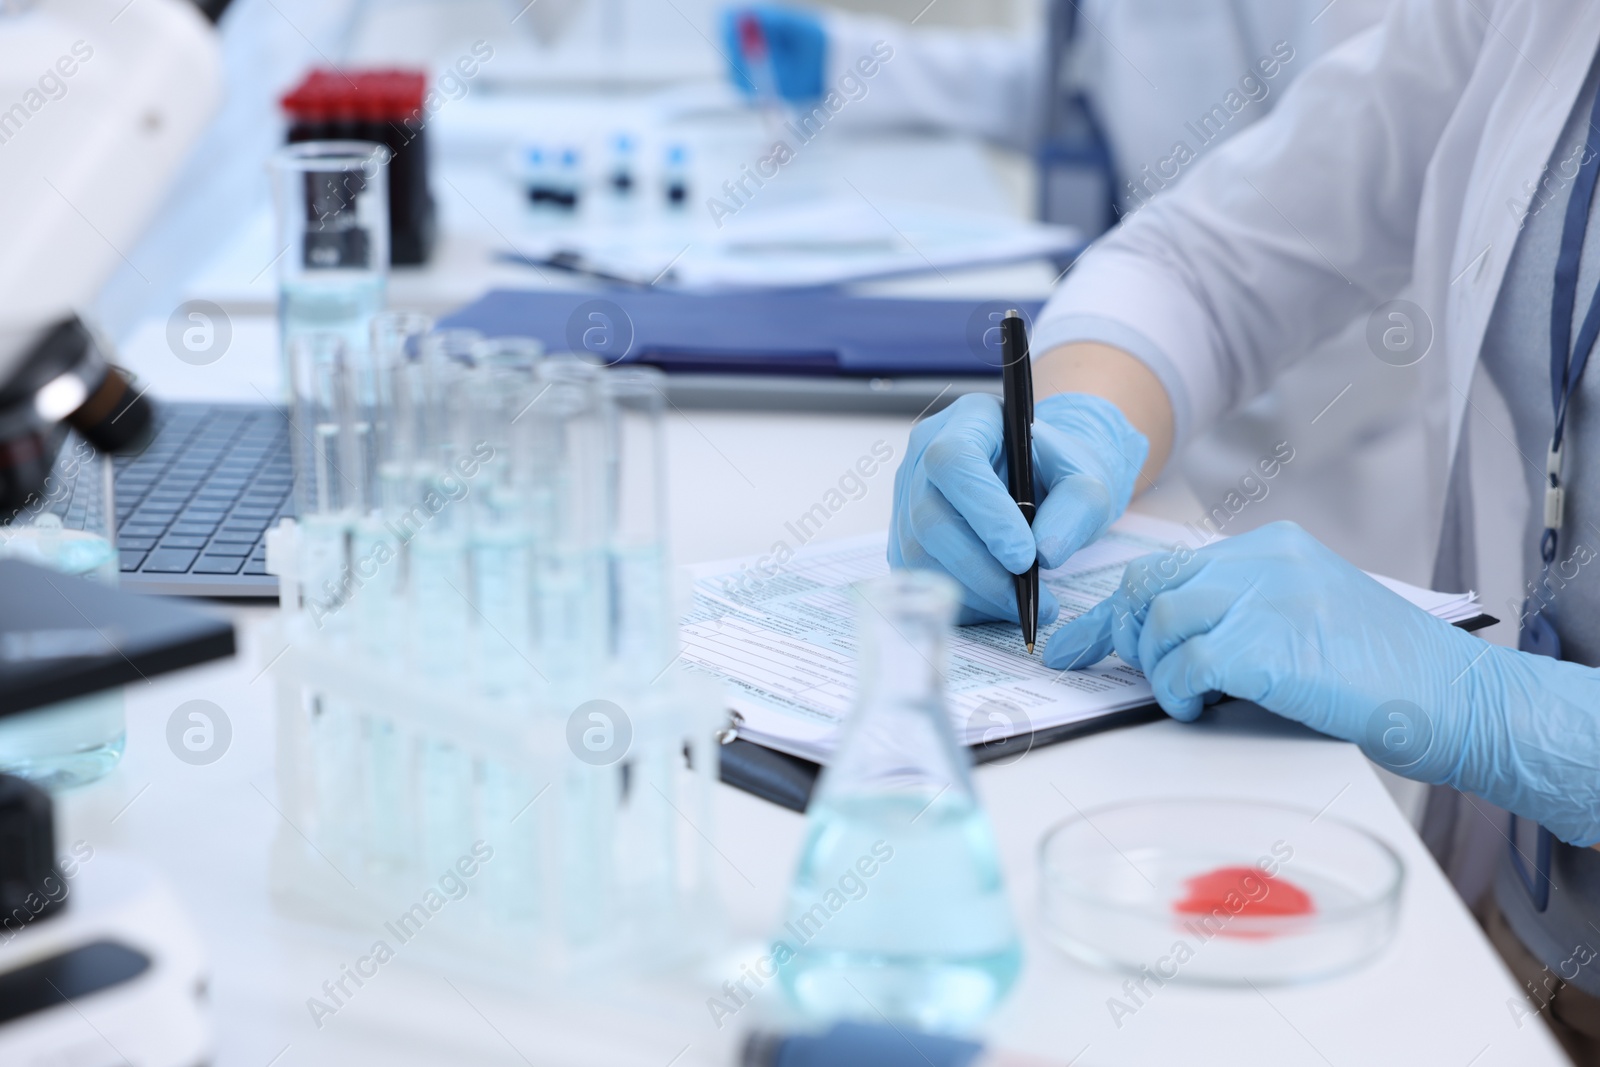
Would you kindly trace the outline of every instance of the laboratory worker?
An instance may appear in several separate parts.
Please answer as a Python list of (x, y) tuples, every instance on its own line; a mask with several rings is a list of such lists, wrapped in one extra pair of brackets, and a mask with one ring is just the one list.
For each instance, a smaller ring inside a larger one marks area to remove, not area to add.
[[(1514, 1007), (1548, 1020), (1578, 1063), (1600, 1063), (1600, 792), (1600, 371), (1588, 370), (1600, 326), (1600, 213), (1594, 205), (1600, 158), (1600, 6), (1575, 0), (1399, 0), (1379, 25), (1350, 39), (1307, 69), (1270, 117), (1230, 141), (1096, 244), (1053, 297), (1033, 328), (1037, 468), (1046, 496), (1031, 529), (1005, 491), (998, 401), (971, 395), (917, 426), (897, 477), (890, 562), (948, 572), (964, 586), (966, 618), (1015, 619), (1011, 578), (1036, 560), (1053, 567), (1102, 534), (1183, 442), (1268, 385), (1294, 360), (1346, 324), (1385, 308), (1425, 400), (1414, 413), (1431, 447), (1407, 482), (1428, 516), (1411, 534), (1436, 550), (1435, 587), (1463, 589), (1474, 581), (1473, 516), (1488, 511), (1525, 511), (1516, 561), (1527, 581), (1517, 648), (1489, 644), (1410, 605), (1295, 525), (1284, 523), (1134, 561), (1113, 596), (1054, 630), (1042, 655), (1051, 668), (1083, 667), (1113, 652), (1145, 672), (1163, 709), (1188, 721), (1221, 695), (1241, 698), (1363, 748), (1373, 759), (1416, 781), (1449, 785), (1513, 813), (1485, 921), (1493, 941), (1534, 994)], [(1476, 478), (1471, 426), (1496, 416), (1493, 432), (1518, 458), (1517, 477)]]
[[(1045, 0), (1034, 7), (1032, 23), (1015, 31), (946, 27), (848, 12), (826, 7), (768, 4), (732, 7), (722, 26), (734, 82), (750, 91), (773, 91), (790, 101), (811, 103), (847, 79), (862, 80), (858, 61), (876, 58), (867, 91), (836, 117), (849, 125), (954, 130), (1030, 153), (1051, 135), (1052, 86), (1086, 94), (1118, 167), (1117, 194), (1124, 208), (1136, 206), (1177, 173), (1156, 174), (1177, 140), (1187, 136), (1194, 152), (1243, 128), (1273, 107), (1275, 95), (1308, 61), (1378, 19), (1390, 0), (1199, 0)], [(1241, 99), (1211, 123), (1203, 145), (1185, 127), (1232, 91)], [(764, 46), (771, 65), (768, 87), (752, 47)], [(745, 23), (755, 19), (762, 39), (753, 43)], [(1252, 75), (1253, 83), (1240, 90), (1240, 78)]]
[[(972, 135), (1036, 158), (1042, 216), (1097, 234), (1119, 214), (1137, 213), (1160, 191), (1184, 180), (1194, 164), (1272, 112), (1295, 79), (1331, 47), (1378, 21), (1391, 0), (1043, 0), (1016, 31), (933, 26), (938, 7), (914, 23), (827, 8), (777, 5), (735, 6), (724, 16), (724, 46), (733, 82), (752, 94), (775, 94), (804, 113), (832, 95), (840, 110), (826, 121), (832, 136), (868, 136), (879, 130), (932, 130)], [(1200, 502), (1196, 517), (1229, 535), (1289, 514), (1365, 568), (1424, 583), (1432, 563), (1425, 550), (1402, 535), (1422, 518), (1421, 502), (1404, 491), (1405, 472), (1421, 461), (1425, 436), (1410, 414), (1418, 399), (1372, 356), (1362, 323), (1353, 323), (1239, 409), (1187, 441), (1167, 473), (1183, 478)], [(1260, 459), (1280, 448), (1293, 457), (1281, 477), (1265, 481), (1253, 473)], [(1396, 502), (1379, 513), (1358, 504), (1376, 493)]]

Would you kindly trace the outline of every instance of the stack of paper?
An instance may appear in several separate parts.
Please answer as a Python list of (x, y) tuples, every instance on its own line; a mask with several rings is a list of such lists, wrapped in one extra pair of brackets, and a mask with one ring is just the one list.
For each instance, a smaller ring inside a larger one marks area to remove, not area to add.
[[(749, 558), (693, 567), (696, 603), (682, 626), (683, 658), (692, 666), (721, 676), (730, 685), (738, 735), (763, 745), (812, 760), (826, 761), (855, 695), (855, 612), (849, 586), (887, 573), (885, 533), (802, 548), (782, 566)], [(997, 623), (959, 628), (949, 646), (948, 697), (958, 736), (969, 746), (1151, 704), (1153, 696), (1143, 674), (1114, 656), (1080, 671), (1046, 669), (1040, 657), (1024, 655), (1017, 624)], [(1116, 589), (1128, 560), (1188, 543), (1189, 531), (1179, 525), (1128, 514), (1103, 538), (1041, 578), (1061, 603), (1060, 621), (1040, 632), (1040, 648), (1058, 625), (1082, 613)], [(1379, 577), (1388, 588), (1445, 621), (1458, 622), (1482, 614), (1475, 594), (1442, 594)]]
[(1436, 617), (1453, 624), (1476, 618), (1484, 614), (1482, 606), (1475, 592), (1456, 594), (1435, 592), (1380, 575), (1370, 575), (1390, 589)]
[(593, 270), (647, 284), (668, 284), (691, 290), (804, 287), (1015, 262), (1077, 253), (1084, 241), (1076, 229), (915, 203), (884, 202), (875, 206), (853, 198), (786, 207), (722, 220), (721, 225), (691, 228), (668, 225), (591, 226), (547, 233), (529, 231), (517, 240), (518, 252), (534, 258), (559, 255)]

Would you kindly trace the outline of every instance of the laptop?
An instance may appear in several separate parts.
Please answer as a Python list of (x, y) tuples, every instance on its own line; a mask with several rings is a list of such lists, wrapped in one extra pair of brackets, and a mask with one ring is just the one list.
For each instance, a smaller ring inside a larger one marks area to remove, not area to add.
[[(281, 409), (265, 404), (169, 403), (158, 405), (156, 434), (149, 446), (138, 455), (113, 458), (122, 588), (134, 592), (217, 597), (276, 598), (278, 581), (265, 570), (265, 532), (282, 517), (294, 515), (289, 421)], [(64, 520), (67, 526), (83, 524), (67, 497)]]

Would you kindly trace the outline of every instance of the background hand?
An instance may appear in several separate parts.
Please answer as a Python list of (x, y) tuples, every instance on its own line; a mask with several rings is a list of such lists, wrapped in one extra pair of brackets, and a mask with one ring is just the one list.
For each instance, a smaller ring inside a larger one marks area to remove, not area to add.
[[(1043, 500), (1031, 529), (1010, 497), (1005, 482), (1000, 399), (991, 395), (971, 393), (920, 424), (912, 431), (908, 452), (896, 476), (889, 549), (890, 566), (940, 570), (956, 579), (963, 589), (962, 623), (1018, 618), (1012, 576), (1025, 572), (1037, 557), (1044, 568), (1059, 566), (1074, 552), (1100, 535), (1125, 510), (1149, 446), (1110, 401), (1084, 394), (1060, 394), (1035, 404), (1034, 443), (1036, 476)], [(1040, 624), (1052, 623), (1060, 609), (1048, 589), (1041, 588)]]
[(730, 62), (729, 77), (735, 87), (748, 96), (772, 94), (792, 103), (810, 102), (822, 97), (826, 64), (827, 36), (820, 17), (807, 9), (773, 4), (732, 7), (724, 13), (723, 36)]

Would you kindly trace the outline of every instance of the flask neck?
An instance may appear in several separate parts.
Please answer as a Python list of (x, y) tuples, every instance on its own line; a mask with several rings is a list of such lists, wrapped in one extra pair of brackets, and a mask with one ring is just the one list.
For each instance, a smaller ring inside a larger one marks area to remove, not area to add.
[(938, 799), (947, 808), (970, 803), (969, 758), (956, 741), (945, 700), (946, 644), (956, 605), (956, 591), (947, 578), (926, 572), (898, 572), (863, 589), (858, 615), (858, 697), (820, 788), (826, 803), (848, 803), (895, 794), (909, 802), (908, 819)]
[(925, 613), (907, 612), (884, 613), (871, 603), (864, 607), (860, 635), (857, 711), (866, 714), (874, 709), (925, 710), (942, 711), (944, 704), (944, 661), (946, 653), (945, 620)]

